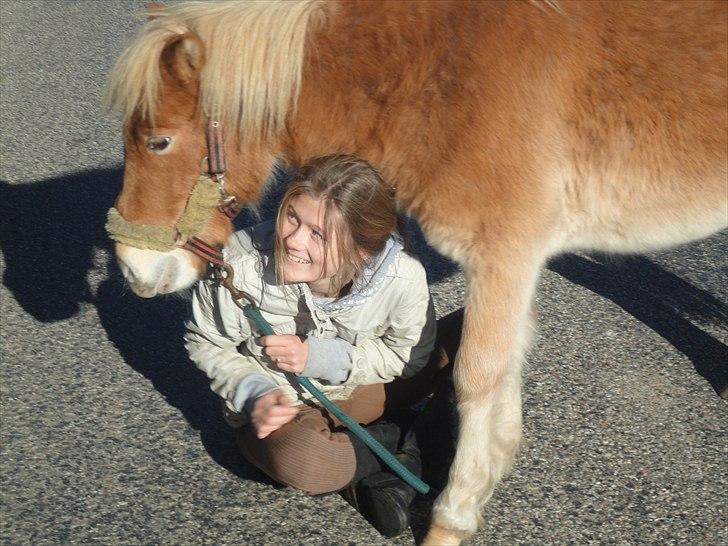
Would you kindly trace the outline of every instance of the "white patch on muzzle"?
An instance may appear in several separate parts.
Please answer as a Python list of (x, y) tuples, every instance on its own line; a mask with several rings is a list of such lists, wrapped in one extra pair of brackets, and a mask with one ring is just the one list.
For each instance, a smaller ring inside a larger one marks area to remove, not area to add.
[(186, 251), (180, 248), (165, 252), (147, 249), (139, 249), (118, 243), (116, 243), (116, 254), (121, 271), (133, 292), (141, 297), (150, 298), (160, 294), (170, 293), (187, 288), (197, 281), (199, 277), (197, 269), (193, 266), (190, 254)]

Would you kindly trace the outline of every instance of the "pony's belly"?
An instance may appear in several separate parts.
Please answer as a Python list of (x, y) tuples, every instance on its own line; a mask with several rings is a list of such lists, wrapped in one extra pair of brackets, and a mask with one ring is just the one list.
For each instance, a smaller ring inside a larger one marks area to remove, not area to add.
[(618, 253), (641, 253), (678, 245), (706, 237), (727, 227), (726, 222), (714, 222), (662, 225), (642, 225), (637, 228), (628, 228), (612, 222), (595, 226), (591, 229), (581, 229), (565, 238), (561, 251), (586, 251), (593, 250)]
[(692, 193), (657, 187), (650, 184), (623, 186), (627, 190), (620, 192), (599, 192), (585, 205), (568, 207), (562, 232), (562, 250), (596, 250), (621, 253), (642, 252), (673, 246), (706, 237), (728, 226), (728, 182), (713, 185), (712, 190)]

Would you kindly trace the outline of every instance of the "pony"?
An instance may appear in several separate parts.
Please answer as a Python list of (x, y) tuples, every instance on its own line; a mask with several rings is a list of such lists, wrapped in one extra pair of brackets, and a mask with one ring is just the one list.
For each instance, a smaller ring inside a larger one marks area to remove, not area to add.
[[(548, 258), (566, 251), (638, 252), (679, 244), (708, 235), (728, 226), (728, 3), (724, 1), (650, 2), (504, 0), (495, 2), (440, 1), (306, 0), (298, 1), (188, 3), (155, 11), (111, 72), (107, 100), (124, 122), (125, 163), (123, 187), (115, 203), (116, 219), (130, 229), (130, 238), (115, 237), (118, 263), (132, 290), (143, 298), (184, 289), (204, 275), (207, 261), (184, 246), (192, 234), (206, 243), (208, 252), (223, 246), (232, 229), (228, 217), (211, 209), (191, 235), (176, 227), (209, 153), (207, 128), (222, 128), (227, 165), (224, 178), (211, 178), (223, 195), (243, 203), (257, 202), (269, 172), (276, 165), (296, 166), (314, 155), (342, 152), (368, 159), (391, 182), (402, 210), (416, 219), (430, 245), (462, 266), (468, 282), (461, 344), (453, 367), (460, 426), (456, 453), (446, 486), (435, 502), (425, 544), (457, 544), (477, 531), (484, 505), (511, 466), (521, 435), (521, 371), (532, 327), (530, 309), (539, 273)], [(149, 245), (132, 233), (134, 226), (176, 233), (164, 246)]]

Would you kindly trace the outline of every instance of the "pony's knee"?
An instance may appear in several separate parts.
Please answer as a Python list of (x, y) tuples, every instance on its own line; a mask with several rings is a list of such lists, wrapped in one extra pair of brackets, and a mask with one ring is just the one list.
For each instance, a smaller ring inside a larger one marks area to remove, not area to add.
[(504, 396), (511, 397), (520, 396), (519, 392), (514, 392), (514, 384), (520, 383), (520, 366), (509, 369), (501, 364), (481, 359), (475, 363), (462, 360), (458, 362), (460, 370), (456, 364), (453, 377), (456, 395), (459, 405), (475, 407), (490, 404), (502, 404)]
[(480, 405), (491, 399), (502, 383), (504, 372), (503, 366), (496, 361), (480, 358), (470, 358), (460, 355), (453, 371), (453, 378), (457, 400), (460, 405)]

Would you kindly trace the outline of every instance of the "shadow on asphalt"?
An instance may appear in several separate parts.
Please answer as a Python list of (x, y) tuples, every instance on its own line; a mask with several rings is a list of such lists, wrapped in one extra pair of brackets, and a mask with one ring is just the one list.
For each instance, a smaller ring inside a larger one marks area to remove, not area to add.
[[(150, 382), (165, 398), (168, 403), (179, 410), (193, 430), (198, 431), (203, 445), (214, 461), (238, 476), (268, 482), (257, 470), (247, 467), (238, 455), (231, 435), (222, 418), (218, 399), (210, 389), (208, 380), (188, 359), (182, 340), (185, 319), (188, 315), (188, 303), (184, 297), (172, 296), (149, 300), (140, 299), (126, 289), (115, 261), (111, 258), (112, 246), (104, 230), (106, 212), (113, 203), (121, 187), (122, 169), (100, 169), (71, 174), (30, 184), (12, 185), (0, 180), (0, 246), (5, 258), (4, 283), (25, 311), (40, 322), (53, 322), (69, 319), (77, 314), (82, 303), (89, 303), (96, 306), (102, 326), (126, 363)], [(100, 283), (94, 295), (87, 279), (97, 249), (104, 249), (108, 278)]]
[[(10, 184), (0, 180), (0, 246), (5, 258), (4, 283), (27, 313), (41, 322), (56, 322), (75, 316), (84, 302), (96, 305), (102, 326), (128, 365), (151, 382), (167, 402), (179, 410), (192, 428), (198, 431), (205, 449), (217, 463), (242, 478), (268, 482), (266, 478), (242, 462), (221, 416), (219, 402), (209, 388), (207, 379), (189, 362), (182, 343), (183, 323), (189, 312), (185, 297), (171, 296), (145, 301), (126, 291), (111, 254), (112, 248), (104, 230), (105, 215), (121, 188), (122, 172), (121, 168), (84, 171), (28, 184)], [(727, 347), (694, 324), (690, 317), (725, 324), (728, 316), (727, 305), (644, 258), (628, 258), (615, 262), (600, 258), (590, 259), (569, 255), (552, 261), (548, 267), (567, 279), (611, 300), (661, 335), (692, 361), (696, 369), (717, 390), (728, 386)], [(453, 434), (457, 422), (451, 390), (445, 389), (425, 411), (433, 426), (439, 426), (439, 437), (428, 427), (423, 449), (425, 473), (434, 487), (443, 487), (454, 449)], [(415, 223), (410, 222), (413, 249), (426, 266), (430, 283), (440, 281), (456, 272), (458, 267), (428, 247)], [(281, 194), (279, 187), (265, 195), (258, 215), (247, 212), (236, 223), (237, 228), (270, 217)], [(92, 267), (96, 248), (106, 251), (108, 277), (93, 295), (87, 276)], [(416, 537), (425, 531), (430, 503), (422, 499), (415, 508), (414, 529)]]
[(112, 204), (121, 185), (122, 169), (100, 169), (69, 174), (61, 177), (25, 184), (11, 184), (0, 180), (0, 243), (5, 259), (4, 283), (24, 310), (41, 322), (53, 322), (70, 318), (78, 313), (80, 302), (91, 302), (93, 298), (86, 277), (92, 265), (95, 248), (112, 249), (104, 231), (105, 213)]
[(728, 322), (728, 306), (713, 296), (643, 257), (638, 256), (618, 257), (595, 255), (589, 258), (573, 255), (568, 255), (552, 260), (547, 267), (573, 283), (580, 285), (613, 302), (660, 335), (691, 361), (697, 373), (706, 379), (718, 394), (728, 389), (728, 347), (698, 327), (695, 323), (713, 324), (725, 327)]

